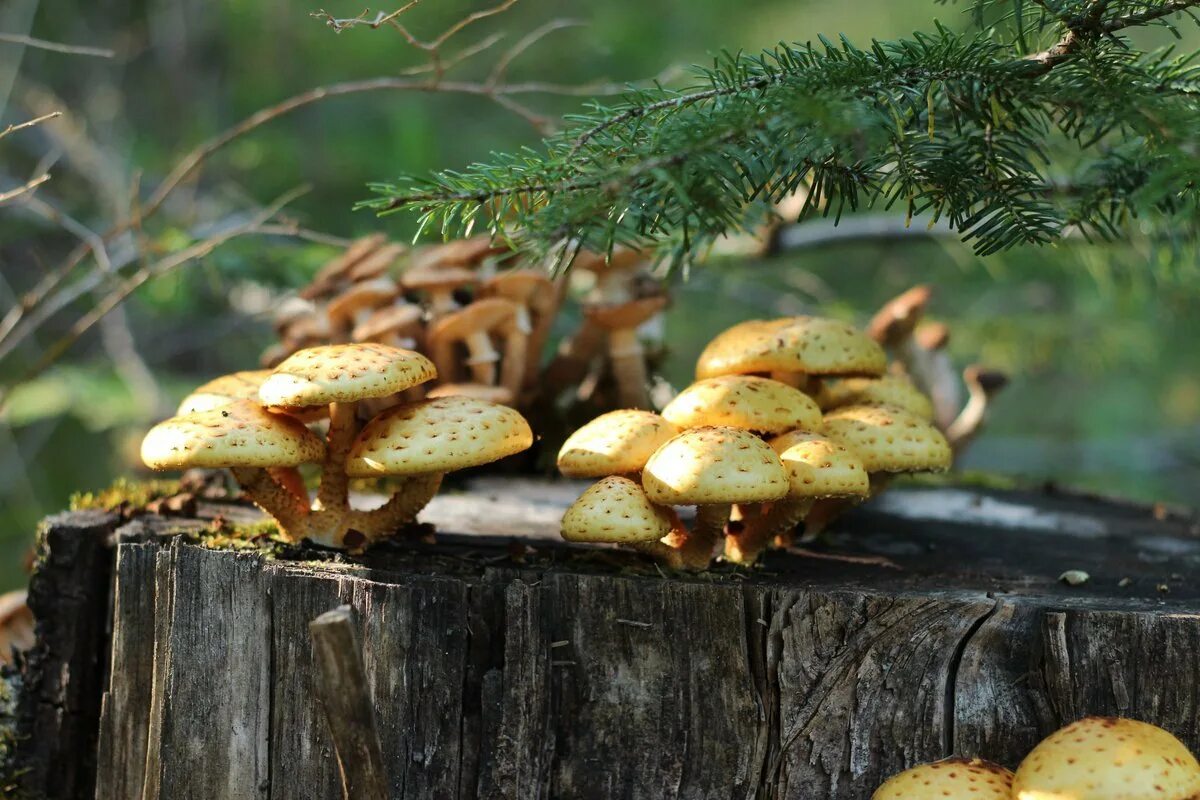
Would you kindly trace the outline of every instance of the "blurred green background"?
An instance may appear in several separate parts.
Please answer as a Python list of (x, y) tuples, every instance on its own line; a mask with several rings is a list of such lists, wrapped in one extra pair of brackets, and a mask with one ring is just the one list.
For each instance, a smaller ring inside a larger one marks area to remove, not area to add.
[[(1034, 482), (1050, 480), (1136, 498), (1194, 504), (1200, 482), (1200, 288), (1192, 253), (1171, 252), (1135, 239), (1115, 246), (1072, 241), (1052, 249), (1023, 249), (981, 261), (953, 238), (912, 235), (893, 240), (827, 245), (761, 261), (713, 260), (678, 288), (666, 322), (669, 379), (682, 385), (704, 341), (723, 327), (749, 317), (818, 309), (863, 322), (880, 303), (918, 281), (936, 286), (933, 314), (952, 327), (951, 352), (960, 365), (980, 360), (1014, 375), (985, 437), (971, 450), (964, 464)], [(132, 179), (152, 187), (190, 147), (256, 110), (317, 85), (397, 73), (424, 60), (393, 30), (360, 27), (337, 34), (291, 0), (110, 0), (64, 9), (34, 0), (11, 0), (0, 11), (0, 30), (115, 50), (111, 60), (68, 55), (0, 43), (0, 97), (5, 125), (50, 108), (67, 110), (68, 134), (33, 131), (0, 141), (0, 172), (7, 188), (26, 179), (46, 156), (56, 157), (44, 196), (84, 224), (101, 229), (127, 198)], [(150, 422), (168, 413), (190, 386), (223, 372), (252, 367), (271, 338), (267, 312), (283, 292), (304, 282), (333, 249), (284, 237), (242, 239), (138, 291), (126, 306), (129, 330), (154, 379), (112, 365), (120, 345), (91, 332), (54, 368), (17, 390), (0, 420), (0, 589), (21, 582), (21, 563), (39, 518), (63, 508), (72, 492), (106, 485), (117, 475), (136, 473), (136, 444)], [(538, 135), (528, 123), (484, 97), (376, 91), (328, 100), (271, 123), (223, 150), (206, 164), (200, 182), (181, 191), (148, 236), (155, 247), (170, 248), (191, 226), (273, 198), (302, 183), (313, 188), (289, 208), (299, 223), (324, 233), (347, 238), (382, 228), (400, 239), (412, 235), (412, 220), (352, 212), (367, 182), (486, 158), (489, 152), (536, 144)], [(485, 77), (498, 52), (549, 19), (572, 18), (585, 24), (550, 35), (511, 65), (511, 79), (578, 83), (646, 79), (672, 65), (703, 62), (718, 48), (758, 50), (780, 39), (803, 40), (843, 32), (859, 43), (928, 28), (936, 17), (957, 28), (969, 24), (959, 8), (920, 0), (862, 0), (851, 4), (810, 0), (614, 0), (601, 4), (521, 0), (509, 10), (461, 33), (446, 52), (503, 31), (506, 40), (461, 67), (462, 77)], [(76, 243), (64, 230), (12, 207), (0, 208), (0, 313)], [(404, 18), (419, 36), (431, 36), (485, 3), (441, 0), (420, 6)], [(0, 383), (12, 382), (70, 324), (68, 312), (0, 366)], [(580, 98), (536, 97), (529, 104), (552, 117), (579, 107)], [(330, 0), (325, 7), (336, 16), (355, 16), (362, 6)]]

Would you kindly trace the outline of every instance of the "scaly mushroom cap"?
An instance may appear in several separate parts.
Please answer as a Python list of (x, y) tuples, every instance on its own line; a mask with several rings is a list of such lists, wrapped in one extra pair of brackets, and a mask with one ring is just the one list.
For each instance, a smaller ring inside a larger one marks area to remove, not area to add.
[(780, 458), (789, 476), (790, 487), (789, 496), (818, 498), (827, 497), (866, 497), (869, 493), (869, 478), (860, 458), (842, 444), (819, 434), (797, 431), (792, 431), (767, 442)]
[(456, 266), (436, 267), (425, 267), (411, 269), (402, 275), (401, 282), (406, 289), (415, 290), (425, 290), (454, 289), (471, 285), (478, 283), (478, 276), (471, 270)]
[(169, 469), (237, 467), (290, 467), (322, 461), (325, 447), (321, 439), (297, 420), (285, 414), (271, 413), (252, 400), (236, 400), (219, 408), (174, 417), (156, 425), (148, 432), (142, 443), (141, 458), (152, 469)]
[(1012, 772), (1001, 766), (979, 759), (950, 758), (940, 761), (919, 765), (892, 776), (872, 794), (871, 800), (1011, 800)]
[(257, 399), (260, 386), (272, 372), (271, 370), (250, 370), (236, 372), (216, 378), (203, 384), (195, 389), (181, 401), (176, 414), (181, 415), (217, 408), (238, 399)]
[(1060, 729), (1041, 741), (1019, 765), (1013, 783), (1013, 797), (1017, 800), (1190, 800), (1200, 795), (1200, 763), (1177, 738), (1161, 728), (1131, 719), (1087, 717)]
[(437, 320), (430, 326), (428, 336), (431, 341), (444, 339), (461, 340), (473, 332), (493, 330), (507, 321), (514, 319), (518, 309), (517, 304), (505, 298), (492, 297), (477, 300), (459, 310), (448, 313)]
[(660, 416), (650, 411), (626, 409), (609, 412), (597, 417), (575, 431), (563, 444), (558, 454), (557, 465), (564, 476), (578, 478), (637, 473), (641, 471), (654, 451), (678, 433), (677, 428)]
[(944, 471), (951, 466), (952, 454), (945, 436), (930, 423), (903, 409), (887, 405), (872, 406), (856, 405), (835, 409), (825, 415), (824, 430), (828, 437), (839, 441), (861, 458), (864, 468), (869, 472), (893, 472)]
[(697, 505), (763, 502), (777, 500), (785, 496), (789, 487), (788, 475), (777, 455), (763, 440), (743, 429), (727, 427), (708, 427), (688, 430), (676, 436), (658, 448), (646, 463), (643, 473), (643, 487), (652, 502), (667, 505)]
[(377, 310), (364, 322), (355, 327), (351, 335), (357, 341), (366, 341), (389, 334), (404, 335), (414, 335), (419, 332), (424, 314), (419, 306), (412, 304), (396, 304)]
[(772, 434), (795, 429), (819, 430), (822, 422), (821, 410), (808, 395), (795, 388), (771, 379), (740, 375), (728, 375), (699, 381), (686, 388), (663, 409), (662, 416), (679, 428), (691, 428), (703, 426), (728, 426)]
[(512, 408), (469, 397), (451, 396), (402, 405), (388, 409), (367, 423), (352, 445), (347, 461), (347, 474), (353, 477), (374, 477), (382, 475), (407, 475), (449, 472), (492, 462), (530, 448), (534, 436), (526, 420)]
[(259, 390), (260, 400), (266, 405), (289, 406), (323, 405), (336, 402), (350, 402), (372, 397), (385, 397), (423, 383), (436, 377), (436, 369), (431, 361), (419, 353), (376, 343), (351, 344), (318, 346), (296, 352), (278, 365)]
[(824, 384), (817, 399), (822, 409), (828, 410), (851, 405), (890, 405), (904, 409), (928, 421), (932, 421), (934, 414), (931, 400), (915, 386), (907, 376), (889, 374), (876, 378), (847, 378)]
[(607, 543), (630, 543), (656, 541), (666, 536), (673, 528), (673, 513), (667, 508), (653, 505), (640, 485), (627, 478), (615, 476), (604, 478), (585, 491), (565, 512), (561, 525), (561, 536), (569, 541)]
[(473, 383), (447, 383), (438, 386), (428, 391), (425, 395), (427, 399), (456, 396), (474, 398), (504, 405), (511, 405), (515, 399), (512, 392), (504, 387)]
[(881, 375), (886, 367), (886, 356), (880, 346), (850, 324), (828, 318), (803, 316), (773, 320), (753, 320), (731, 327), (713, 339), (700, 355), (695, 376), (700, 379), (730, 374), (767, 373), (781, 371), (830, 376)]
[(667, 306), (668, 299), (664, 294), (636, 299), (623, 303), (585, 306), (583, 310), (584, 316), (593, 323), (607, 330), (618, 330), (638, 327), (653, 317)]
[(359, 310), (377, 307), (394, 299), (399, 292), (397, 285), (390, 278), (377, 278), (373, 280), (351, 286), (329, 302), (326, 308), (327, 317), (335, 323), (350, 318)]

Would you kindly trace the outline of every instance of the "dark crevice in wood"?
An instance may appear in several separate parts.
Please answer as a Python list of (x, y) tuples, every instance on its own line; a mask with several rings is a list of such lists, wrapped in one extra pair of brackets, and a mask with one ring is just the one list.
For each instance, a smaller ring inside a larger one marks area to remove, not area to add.
[(955, 721), (957, 714), (957, 683), (959, 671), (968, 646), (976, 635), (996, 613), (1000, 603), (989, 593), (989, 597), (992, 601), (991, 607), (974, 621), (958, 642), (953, 656), (950, 661), (946, 676), (943, 726), (943, 750), (949, 755), (955, 755)]

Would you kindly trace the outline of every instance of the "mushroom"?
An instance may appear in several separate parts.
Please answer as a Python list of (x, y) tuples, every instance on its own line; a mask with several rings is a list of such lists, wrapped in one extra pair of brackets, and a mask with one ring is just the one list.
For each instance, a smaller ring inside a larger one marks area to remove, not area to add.
[(346, 464), (347, 474), (355, 478), (398, 476), (407, 478), (406, 486), (378, 510), (352, 513), (352, 528), (362, 533), (369, 543), (397, 526), (411, 521), (436, 493), (445, 473), (489, 463), (528, 449), (534, 439), (527, 421), (516, 411), (506, 406), (468, 397), (450, 396), (397, 406), (382, 413), (367, 424), (353, 443)]
[[(602, 479), (586, 490), (566, 511), (561, 521), (561, 535), (566, 540), (576, 542), (624, 544), (648, 549), (652, 553), (656, 552), (661, 540), (678, 527), (678, 519), (672, 509), (652, 503), (640, 485), (627, 477), (611, 476)], [(664, 545), (660, 549), (671, 550)]]
[(522, 381), (523, 386), (531, 386), (536, 380), (542, 352), (548, 338), (559, 302), (559, 296), (553, 284), (541, 271), (530, 269), (511, 269), (500, 273), (487, 280), (482, 287), (482, 295), (500, 297), (518, 303), (517, 324), (528, 335), (525, 362), (525, 369)]
[(306, 527), (306, 535), (322, 543), (342, 544), (349, 520), (348, 485), (345, 463), (351, 444), (358, 433), (356, 406), (359, 401), (369, 398), (387, 397), (432, 379), (438, 374), (433, 364), (419, 353), (376, 343), (356, 343), (322, 346), (300, 351), (283, 361), (260, 387), (259, 398), (264, 404), (290, 406), (328, 406), (330, 421), (319, 491), (313, 513)]
[(650, 405), (647, 385), (648, 381), (644, 351), (638, 336), (638, 328), (660, 312), (667, 304), (666, 296), (652, 296), (615, 304), (585, 306), (583, 310), (586, 319), (605, 332), (607, 340), (607, 351), (617, 389), (617, 401), (619, 405), (634, 408), (644, 408)]
[(1200, 795), (1200, 763), (1176, 737), (1159, 727), (1131, 719), (1100, 717), (1086, 717), (1056, 731), (1041, 741), (1020, 764), (1013, 779), (1012, 796), (1015, 800), (1118, 800), (1122, 798), (1165, 800), (1190, 800)]
[(152, 427), (142, 442), (141, 455), (143, 462), (152, 469), (229, 468), (250, 498), (278, 521), (284, 533), (298, 539), (304, 531), (307, 510), (294, 495), (274, 480), (267, 472), (268, 468), (292, 467), (321, 461), (325, 454), (325, 444), (298, 420), (287, 415), (269, 411), (253, 401), (242, 399), (211, 409), (173, 417)]
[(726, 537), (725, 557), (734, 563), (752, 564), (777, 535), (781, 537), (783, 546), (790, 546), (793, 529), (819, 499), (828, 498), (864, 499), (869, 493), (868, 475), (857, 455), (842, 444), (821, 435), (802, 431), (793, 431), (770, 440), (769, 445), (778, 455), (788, 473), (789, 487), (786, 497), (772, 504), (766, 513), (744, 519), (739, 529)]
[(775, 452), (760, 438), (743, 429), (728, 427), (704, 427), (684, 431), (660, 446), (646, 463), (642, 475), (643, 488), (651, 501), (661, 505), (696, 505), (696, 519), (690, 534), (681, 537), (676, 546), (681, 566), (691, 569), (704, 569), (709, 565), (714, 547), (723, 533), (734, 503), (766, 502), (784, 498), (789, 486), (787, 473)]
[[(951, 467), (952, 455), (947, 439), (933, 425), (914, 414), (901, 408), (885, 405), (857, 405), (835, 409), (826, 414), (824, 420), (824, 434), (844, 445), (860, 458), (870, 478), (870, 497), (880, 493), (895, 474), (929, 471), (945, 471)], [(841, 499), (824, 499), (816, 502), (806, 517), (805, 542), (814, 539), (827, 523), (856, 501)]]
[[(459, 373), (455, 345), (462, 343), (467, 351), (466, 363), (475, 382), (491, 386), (497, 383), (497, 365), (502, 355), (495, 349), (492, 336), (502, 334), (506, 337), (524, 336), (513, 328), (518, 306), (511, 301), (501, 298), (486, 298), (478, 300), (463, 308), (444, 314), (430, 325), (427, 335), (427, 342), (430, 353), (444, 380), (455, 380)], [(521, 340), (520, 354), (506, 353), (522, 359), (517, 376), (518, 385), (524, 374), (524, 339)], [(506, 384), (506, 388), (516, 394), (520, 387)]]
[(765, 434), (776, 434), (795, 429), (818, 430), (823, 422), (819, 407), (810, 397), (797, 389), (775, 380), (747, 375), (726, 375), (698, 381), (679, 394), (663, 409), (662, 416), (671, 423), (681, 429), (705, 426), (726, 426), (746, 429)]
[(637, 476), (653, 453), (679, 432), (674, 425), (653, 412), (636, 409), (622, 409), (600, 415), (572, 433), (560, 448), (556, 464), (563, 476), (575, 478), (594, 478), (613, 475)]
[(435, 268), (427, 266), (408, 270), (401, 278), (401, 283), (405, 289), (426, 295), (430, 313), (433, 318), (443, 316), (460, 308), (460, 304), (454, 298), (454, 291), (476, 284), (479, 280), (473, 271), (460, 267), (447, 267)]
[(312, 300), (326, 295), (335, 291), (338, 285), (346, 281), (348, 271), (354, 265), (382, 246), (387, 238), (382, 234), (373, 234), (354, 241), (343, 253), (326, 264), (317, 274), (305, 289), (300, 292), (300, 298)]
[(389, 278), (378, 278), (362, 283), (355, 284), (330, 301), (326, 308), (327, 315), (336, 336), (344, 340), (349, 338), (352, 329), (368, 320), (375, 309), (394, 300), (399, 293), (399, 289), (395, 282)]
[(1006, 374), (998, 370), (987, 369), (979, 365), (970, 365), (963, 371), (963, 378), (968, 388), (969, 399), (967, 404), (946, 431), (946, 435), (955, 453), (961, 453), (981, 430), (985, 423), (989, 404), (992, 398), (1008, 384), (1009, 380)]
[(930, 399), (921, 392), (906, 375), (889, 374), (876, 378), (847, 378), (825, 383), (816, 397), (821, 408), (826, 411), (850, 405), (890, 405), (905, 409), (926, 420), (933, 421), (934, 411)]
[(916, 766), (892, 776), (871, 795), (871, 800), (1012, 800), (1011, 788), (1014, 774), (1004, 767), (981, 759), (953, 757)]
[(23, 590), (14, 590), (0, 595), (0, 665), (11, 664), (13, 660), (13, 654), (27, 652), (35, 645), (36, 641), (34, 617), (27, 604), (27, 592)]

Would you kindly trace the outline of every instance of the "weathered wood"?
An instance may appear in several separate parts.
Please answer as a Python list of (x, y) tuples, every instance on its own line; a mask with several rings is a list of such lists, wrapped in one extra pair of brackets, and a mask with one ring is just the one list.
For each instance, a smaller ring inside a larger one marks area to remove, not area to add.
[(388, 788), (378, 732), (375, 724), (373, 703), (368, 690), (360, 643), (351, 607), (343, 605), (322, 614), (309, 623), (317, 672), (318, 695), (327, 719), (342, 780), (342, 790), (346, 800), (387, 800)]
[[(760, 570), (665, 576), (637, 555), (569, 546), (550, 538), (556, 516), (578, 487), (490, 480), (438, 499), (428, 515), (445, 532), (437, 545), (397, 542), (356, 557), (334, 554), (307, 560), (208, 550), (166, 532), (190, 523), (144, 518), (120, 530), (115, 582), (112, 671), (104, 701), (99, 797), (340, 798), (342, 791), (332, 740), (320, 705), (307, 622), (336, 605), (349, 604), (361, 626), (362, 663), (374, 709), (390, 797), (861, 798), (892, 771), (952, 753), (982, 756), (1012, 765), (1045, 733), (1086, 713), (1125, 714), (1160, 724), (1200, 751), (1200, 531), (1195, 520), (1077, 497), (957, 489), (896, 492), (893, 500), (861, 509), (837, 526), (824, 550), (888, 560), (901, 568), (773, 553)], [(1088, 571), (1092, 580), (1073, 588), (1056, 580), (1069, 567)], [(480, 532), (524, 530), (525, 548)], [(206, 517), (229, 509), (201, 508)]]

